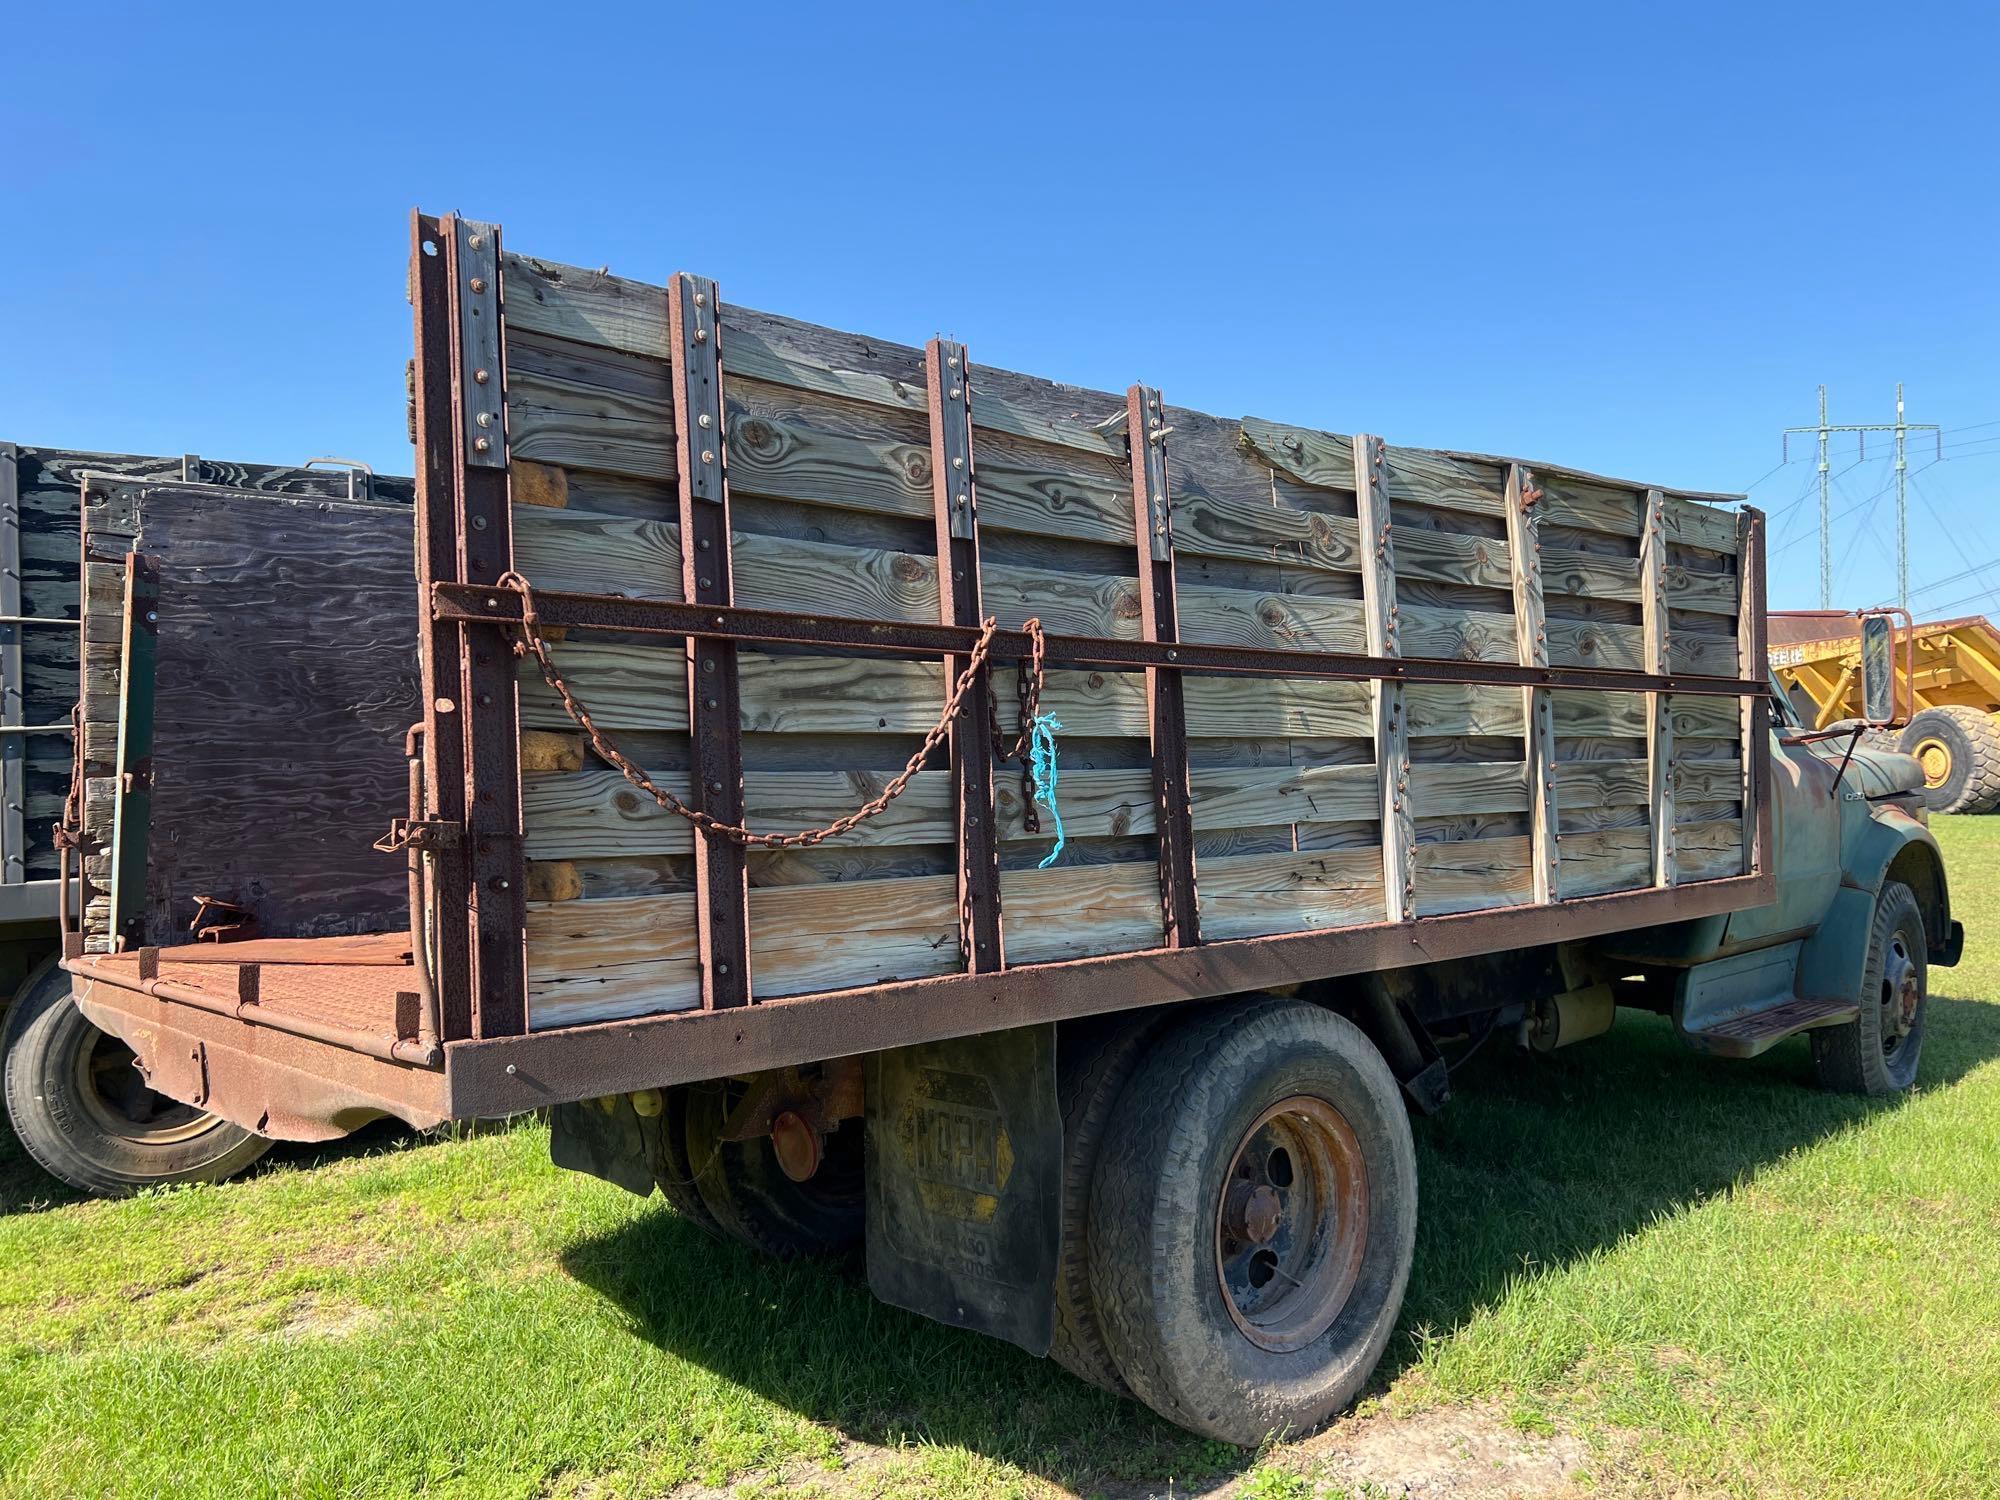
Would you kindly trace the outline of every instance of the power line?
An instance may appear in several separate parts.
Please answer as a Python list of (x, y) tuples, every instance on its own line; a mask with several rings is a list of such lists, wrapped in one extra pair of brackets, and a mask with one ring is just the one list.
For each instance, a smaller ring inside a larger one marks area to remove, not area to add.
[[(1920, 484), (1917, 486), (1919, 497), (1941, 531), (1949, 533), (1950, 528), (1929, 495), (1926, 487)], [(1982, 550), (1992, 550), (1971, 514), (1960, 519), (1961, 528), (1972, 537)], [(1970, 571), (1981, 573), (1981, 581), (1987, 583), (1987, 596), (1992, 596), (1996, 591), (1996, 583), (1984, 575), (1983, 568), (1992, 564), (1985, 564)]]
[(1907, 556), (1906, 435), (1911, 430), (1941, 432), (1937, 424), (1912, 424), (1905, 421), (1903, 387), (1899, 381), (1896, 392), (1896, 421), (1892, 424), (1829, 424), (1827, 390), (1823, 383), (1819, 388), (1819, 420), (1815, 426), (1783, 429), (1787, 451), (1789, 434), (1813, 432), (1817, 439), (1819, 489), (1821, 609), (1832, 608), (1833, 585), (1829, 469), (1830, 438), (1834, 432), (1853, 432), (1859, 435), (1865, 458), (1865, 434), (1870, 431), (1894, 432), (1896, 507), (1896, 548), (1899, 602), (1907, 608), (1908, 586)]
[[(1855, 513), (1859, 509), (1886, 494), (1895, 484), (1891, 481), (1867, 497), (1832, 517), (1832, 521), (1840, 521)], [(1809, 534), (1797, 538), (1781, 547), (1773, 548), (1771, 553), (1774, 557), (1777, 553), (1808, 539)], [(1936, 466), (1939, 460), (1934, 460), (1911, 471), (1911, 476), (1925, 472), (1928, 468)]]
[[(1995, 557), (1954, 573), (1918, 586), (1913, 591), (1913, 597), (1919, 597), (1977, 574), (1982, 574), (1987, 569), (2000, 565), (2000, 557)], [(1933, 510), (1934, 519), (1937, 513)]]

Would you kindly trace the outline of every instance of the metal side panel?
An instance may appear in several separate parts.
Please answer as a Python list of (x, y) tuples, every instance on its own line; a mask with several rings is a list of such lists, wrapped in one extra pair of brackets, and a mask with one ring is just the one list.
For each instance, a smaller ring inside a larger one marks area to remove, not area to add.
[(1053, 1295), (1061, 1228), (1062, 1128), (1055, 1088), (1055, 1027), (1047, 1024), (875, 1053), (867, 1059), (867, 1271), (870, 1288), (881, 1300), (942, 1322), (1000, 1337), (1038, 1355), (1046, 1355), (1053, 1337)]

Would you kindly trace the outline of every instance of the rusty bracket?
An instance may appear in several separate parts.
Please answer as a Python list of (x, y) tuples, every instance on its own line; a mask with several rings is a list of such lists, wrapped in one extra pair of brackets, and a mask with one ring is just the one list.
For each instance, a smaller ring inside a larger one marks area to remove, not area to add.
[(413, 847), (427, 850), (456, 849), (462, 845), (464, 838), (464, 826), (456, 821), (437, 819), (415, 819), (405, 816), (392, 817), (388, 832), (373, 843), (373, 849), (385, 853), (398, 853)]
[[(257, 920), (254, 912), (239, 903), (207, 895), (198, 894), (193, 897), (197, 909), (188, 929), (198, 941), (227, 942), (253, 935)], [(153, 964), (157, 966), (157, 949), (141, 949), (141, 969), (143, 975), (147, 967), (146, 953), (153, 953)]]
[(501, 300), (497, 236), (493, 226), (460, 219), (454, 222), (459, 303), (462, 313), (459, 331), (464, 382), (460, 395), (466, 464), (474, 467), (506, 468), (501, 347)]

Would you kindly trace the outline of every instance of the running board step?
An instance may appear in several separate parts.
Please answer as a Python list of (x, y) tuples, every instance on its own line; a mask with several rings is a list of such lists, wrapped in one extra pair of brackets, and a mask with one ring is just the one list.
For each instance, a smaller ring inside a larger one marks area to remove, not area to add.
[(1859, 1005), (1851, 1000), (1794, 997), (1770, 1005), (1712, 1019), (1700, 1028), (1684, 1028), (1684, 1035), (1692, 1046), (1717, 1055), (1731, 1057), (1754, 1057), (1793, 1035), (1811, 1029), (1850, 1022), (1859, 1015)]

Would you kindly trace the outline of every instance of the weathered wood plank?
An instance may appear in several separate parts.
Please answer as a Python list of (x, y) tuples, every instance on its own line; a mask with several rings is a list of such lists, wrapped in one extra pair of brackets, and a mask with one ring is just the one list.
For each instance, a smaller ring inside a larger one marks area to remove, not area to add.
[(1649, 886), (1651, 860), (1649, 831), (1643, 824), (1629, 828), (1611, 828), (1563, 833), (1561, 883), (1566, 894), (1575, 898)]
[[(1668, 694), (1659, 693), (1647, 695), (1647, 729), (1652, 835), (1650, 874), (1654, 887), (1670, 887), (1677, 883), (1677, 868), (1674, 805), (1675, 793), (1672, 699)], [(1671, 671), (1673, 645), (1666, 596), (1666, 552), (1665, 497), (1659, 490), (1648, 490), (1645, 499), (1645, 522), (1640, 541), (1645, 669), (1656, 674)]]
[[(1512, 567), (1518, 662), (1529, 666), (1548, 666), (1551, 654), (1543, 597), (1542, 548), (1539, 533), (1542, 497), (1532, 472), (1517, 464), (1510, 464), (1505, 481), (1506, 520)], [(1548, 689), (1528, 687), (1521, 689), (1524, 720), (1525, 771), (1529, 800), (1529, 823), (1533, 851), (1532, 898), (1542, 904), (1561, 896), (1555, 761), (1555, 727)]]
[(1437, 508), (1499, 518), (1504, 517), (1504, 477), (1502, 467), (1426, 450), (1392, 447), (1387, 450), (1386, 488), (1389, 498)]
[(1415, 847), (1413, 865), (1415, 913), (1420, 917), (1529, 903), (1534, 893), (1532, 838), (1525, 835), (1419, 843)]
[[(1381, 861), (1385, 908), (1391, 919), (1408, 919), (1415, 914), (1413, 845), (1415, 838), (1410, 792), (1410, 727), (1404, 683), (1379, 679), (1368, 684), (1378, 780), (1376, 805), (1382, 832)], [(1359, 529), (1367, 555), (1368, 569), (1363, 573), (1366, 647), (1371, 656), (1394, 657), (1402, 655), (1385, 444), (1366, 433), (1351, 440), (1350, 451)]]
[(1663, 521), (1666, 537), (1670, 542), (1726, 554), (1735, 554), (1739, 548), (1736, 513), (1714, 506), (1701, 504), (1670, 494), (1665, 497)]
[(1676, 829), (1677, 870), (1681, 882), (1722, 878), (1742, 873), (1745, 857), (1742, 821), (1738, 818), (1694, 823), (1680, 823)]
[[(522, 780), (526, 852), (533, 859), (693, 852), (691, 824), (658, 806), (618, 772), (601, 766), (568, 774), (528, 775)], [(752, 771), (744, 775), (744, 816), (748, 826), (758, 833), (786, 833), (830, 823), (879, 796), (892, 773), (866, 770)], [(954, 835), (950, 789), (943, 772), (921, 772), (887, 810), (842, 837), (843, 846), (950, 843)], [(687, 800), (691, 781), (686, 771), (649, 771), (661, 788)]]
[[(1747, 875), (1767, 870), (1772, 856), (1771, 764), (1773, 710), (1763, 699), (1746, 697), (1738, 701), (1738, 752), (1741, 761), (1738, 798), (1744, 815), (1738, 869)], [(1746, 506), (1737, 514), (1739, 603), (1738, 636), (1740, 655), (1747, 668), (1768, 676), (1768, 621), (1765, 518), (1761, 511)]]
[[(936, 723), (945, 692), (940, 664), (922, 661), (888, 661), (848, 657), (771, 656), (745, 651), (739, 655), (740, 702), (746, 731), (816, 734), (867, 732), (923, 734)], [(564, 642), (552, 648), (555, 661), (586, 706), (608, 729), (687, 730), (684, 660), (671, 644), (643, 645), (601, 642)], [(521, 668), (523, 724), (534, 728), (565, 730), (573, 726), (531, 662)]]
[[(721, 308), (728, 374), (921, 413), (927, 408), (919, 350), (880, 341), (862, 339), (725, 303)], [(503, 270), (509, 326), (644, 355), (666, 348), (664, 290), (609, 274), (508, 254)], [(974, 425), (1114, 457), (1118, 449), (1087, 420), (1057, 421), (998, 395), (983, 398), (974, 415)]]
[[(1401, 611), (1405, 655), (1455, 660), (1511, 662), (1517, 660), (1517, 626), (1513, 617), (1494, 611), (1444, 609), (1429, 605), (1405, 604)], [(1640, 633), (1638, 627), (1595, 621), (1551, 619), (1545, 621), (1549, 664), (1638, 670), (1641, 656)]]
[[(1644, 694), (1558, 690), (1552, 690), (1557, 735), (1644, 738), (1649, 734)], [(1737, 736), (1737, 701), (1730, 697), (1685, 694), (1672, 697), (1670, 711), (1676, 740), (1732, 739)]]
[(1135, 640), (1140, 638), (1142, 610), (1136, 577), (1096, 575), (989, 562), (981, 566), (985, 612), (997, 617), (1003, 627), (1017, 628), (1030, 618), (1038, 618), (1049, 632)]
[(1053, 962), (1111, 952), (1123, 952), (1160, 947), (1164, 941), (1157, 866), (1151, 859), (1124, 863), (1003, 871), (1001, 877), (1006, 947), (1010, 964)]
[(1695, 571), (1682, 565), (1669, 563), (1665, 571), (1666, 600), (1671, 609), (1718, 615), (1734, 621), (1739, 609), (1739, 593), (1735, 577), (1730, 574)]
[(1650, 762), (1644, 758), (1584, 761), (1558, 761), (1554, 768), (1558, 806), (1566, 813), (1571, 809), (1595, 809), (1626, 806), (1646, 806), (1650, 797)]
[[(955, 879), (942, 875), (907, 879), (758, 887), (749, 892), (755, 995), (765, 998), (952, 972), (958, 967)], [(693, 1007), (699, 1003), (692, 895), (666, 894), (531, 905), (529, 917), (530, 1023), (536, 1028)], [(1009, 945), (1033, 963), (1159, 944), (1157, 877), (1150, 861), (1002, 873)]]
[(1636, 539), (1642, 528), (1641, 495), (1634, 489), (1592, 481), (1554, 469), (1538, 469), (1547, 508), (1545, 519), (1548, 523)]
[(1193, 555), (1263, 562), (1300, 564), (1357, 573), (1362, 567), (1355, 520), (1341, 508), (1317, 509), (1271, 497), (1261, 502), (1198, 493), (1174, 495), (1172, 515), (1177, 551)]
[[(1700, 634), (1685, 630), (1674, 630), (1672, 635), (1666, 671), (1728, 677), (1735, 677), (1740, 669), (1738, 644), (1733, 636)], [(1667, 606), (1663, 595), (1662, 608)]]
[(1384, 920), (1382, 855), (1379, 848), (1223, 856), (1202, 858), (1198, 864), (1200, 912), (1203, 934), (1210, 940), (1250, 937)]
[(1637, 602), (1641, 596), (1637, 566), (1634, 560), (1544, 544), (1541, 553), (1541, 571), (1545, 595), (1557, 595), (1606, 601)]
[(1294, 594), (1256, 593), (1246, 590), (1183, 583), (1178, 592), (1181, 638), (1190, 642), (1331, 652), (1360, 653), (1367, 647), (1363, 608), (1359, 602)]
[(727, 440), (732, 490), (735, 494), (774, 497), (841, 509), (869, 511), (929, 522), (932, 512), (930, 455), (927, 435), (913, 415), (899, 418), (870, 409), (864, 417), (835, 404), (741, 379), (731, 367)]
[(509, 455), (544, 464), (588, 469), (658, 480), (676, 480), (673, 401), (662, 360), (630, 362), (657, 372), (656, 380), (606, 384), (600, 352), (580, 345), (527, 366), (522, 357), (522, 340), (510, 345), (507, 402)]
[[(736, 531), (732, 535), (736, 603), (745, 606), (932, 623), (937, 614), (937, 568), (934, 558), (877, 548), (853, 547)], [(675, 601), (681, 597), (678, 527), (665, 521), (522, 506), (515, 513), (517, 566), (537, 587)], [(1051, 632), (1130, 639), (1140, 635), (1140, 608), (1136, 579), (988, 562), (982, 569), (984, 606), (1010, 628), (1037, 616)]]
[(1248, 416), (1241, 419), (1239, 441), (1243, 449), (1271, 468), (1312, 486), (1351, 492), (1356, 488), (1356, 460), (1353, 440), (1347, 436), (1300, 428)]

